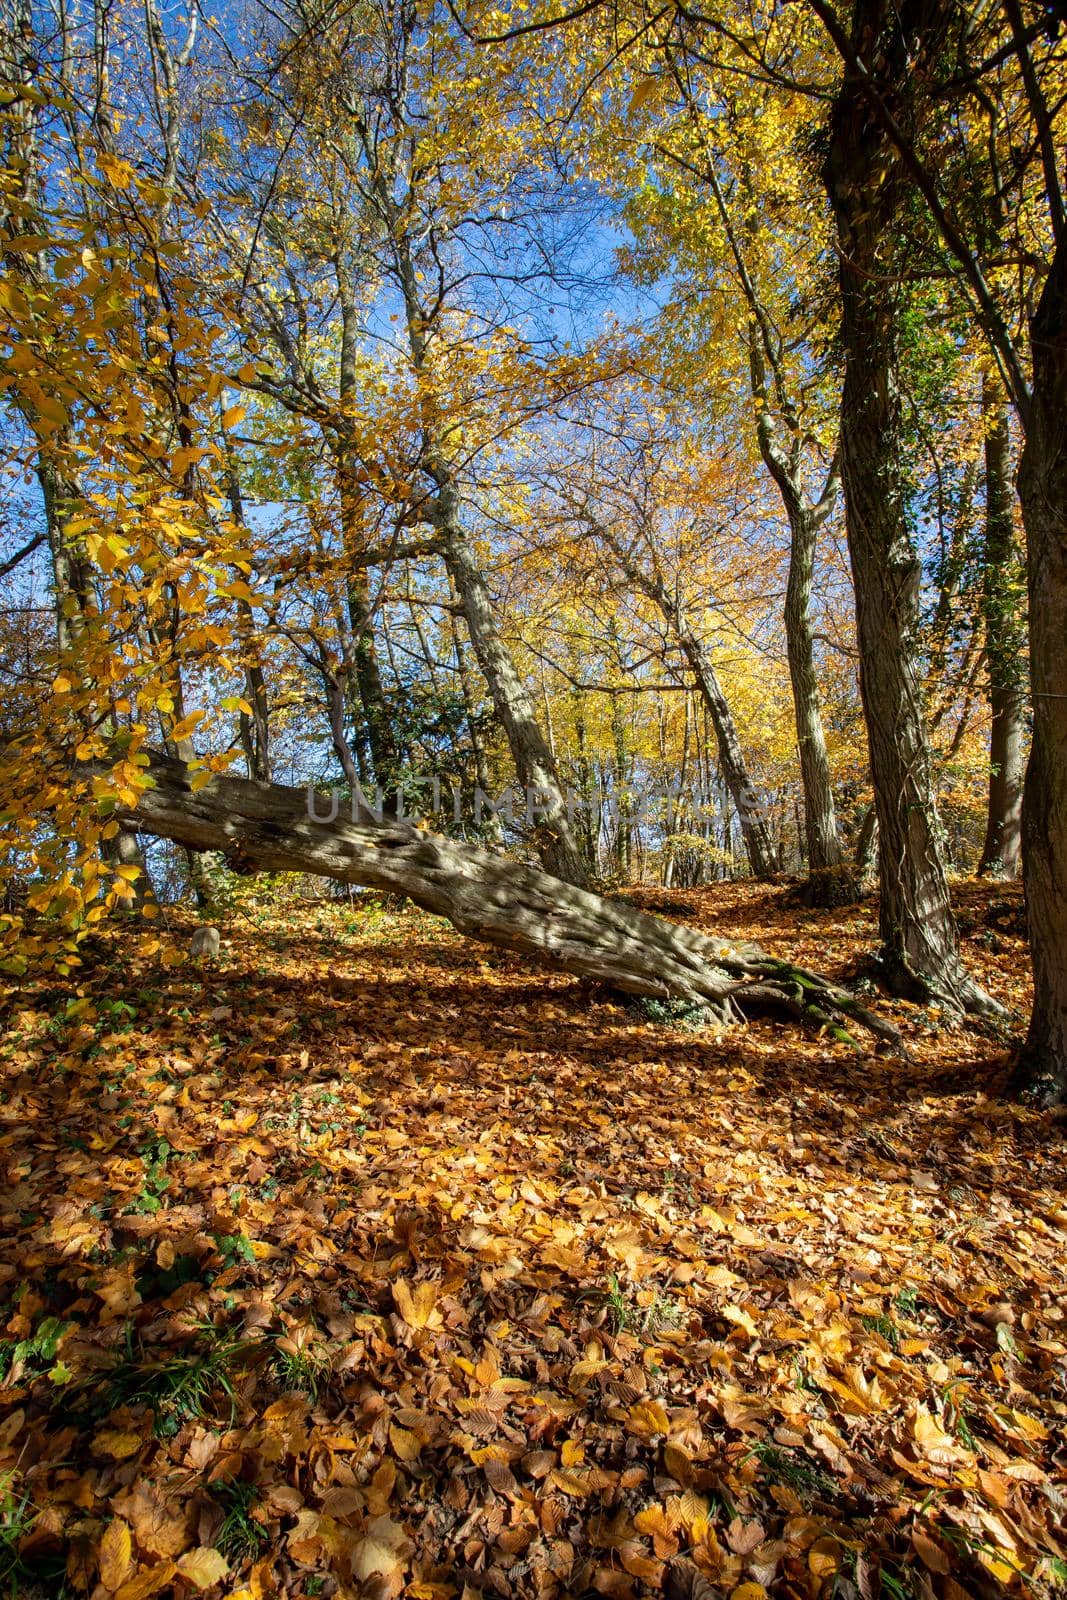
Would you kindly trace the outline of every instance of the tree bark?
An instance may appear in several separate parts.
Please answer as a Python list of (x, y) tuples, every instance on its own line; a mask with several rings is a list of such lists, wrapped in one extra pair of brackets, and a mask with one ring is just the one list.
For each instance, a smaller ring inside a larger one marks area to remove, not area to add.
[(854, 862), (857, 879), (861, 886), (873, 884), (877, 874), (878, 834), (877, 807), (873, 801), (865, 810), (856, 838), (854, 853)]
[[(439, 535), (441, 552), (452, 584), (457, 592), (473, 648), (511, 752), (531, 823), (539, 854), (549, 872), (577, 886), (589, 881), (553, 754), (539, 724), (532, 699), (521, 678), (501, 629), (476, 550), (464, 526), (456, 477), (440, 436), (440, 423), (428, 406), (424, 430), (422, 468), (432, 486), (425, 514)], [(434, 323), (421, 302), (408, 223), (389, 194), (383, 171), (377, 171), (374, 185), (381, 213), (394, 233), (395, 271), (404, 302), (411, 367), (421, 381), (433, 381), (427, 356)]]
[(1026, 632), (1023, 610), (1023, 573), (1014, 530), (1008, 403), (997, 381), (987, 373), (983, 380), (983, 411), (986, 421), (985, 454), (985, 527), (982, 604), (991, 720), (989, 785), (986, 833), (977, 875), (1015, 880), (1021, 871), (1022, 798), (1025, 772)]
[(811, 619), (811, 595), (817, 539), (817, 519), (811, 507), (799, 504), (789, 512), (791, 538), (785, 609), (787, 651), (796, 725), (804, 809), (804, 833), (808, 862), (807, 901), (813, 905), (845, 904), (857, 899), (858, 883), (846, 860), (839, 833), (828, 755), (820, 708)]
[(790, 551), (784, 618), (804, 805), (804, 835), (808, 864), (807, 901), (814, 905), (844, 904), (856, 899), (859, 884), (847, 863), (840, 837), (821, 711), (811, 615), (811, 599), (818, 531), (839, 495), (836, 458), (819, 499), (814, 503), (805, 498), (801, 472), (801, 430), (791, 402), (787, 410), (792, 436), (784, 450), (778, 443), (766, 367), (771, 359), (777, 389), (784, 392), (784, 381), (773, 351), (765, 351), (755, 320), (750, 333), (750, 380), (757, 411), (756, 428), (761, 457), (780, 494), (790, 528)]
[[(897, 363), (898, 302), (903, 290), (892, 274), (891, 244), (905, 234), (907, 187), (899, 156), (870, 107), (865, 78), (847, 66), (830, 118), (830, 144), (824, 175), (837, 230), (845, 364), (840, 445), (861, 660), (860, 679), (879, 825), (881, 958), (884, 976), (893, 992), (957, 1012), (997, 1010), (963, 968), (948, 891), (941, 825), (936, 811), (921, 685), (920, 562), (910, 534)], [(883, 93), (892, 92), (905, 116), (912, 68), (908, 32), (887, 0), (854, 0), (852, 42), (861, 61), (879, 61)]]
[(1031, 324), (1033, 363), (1032, 403), (1017, 482), (1027, 536), (1033, 733), (1024, 793), (1023, 851), (1028, 920), (1035, 989), (1034, 1007), (1019, 1070), (1022, 1081), (1045, 1101), (1067, 1103), (1067, 453), (1063, 424), (1067, 413), (1067, 249), (1062, 244), (1056, 251)]
[(340, 259), (335, 263), (337, 291), (342, 323), (338, 373), (338, 398), (342, 420), (334, 441), (334, 460), (342, 544), (347, 563), (345, 592), (356, 688), (365, 725), (364, 730), (377, 783), (385, 790), (399, 783), (404, 756), (398, 745), (378, 661), (368, 575), (361, 559), (366, 537), (360, 514), (360, 491), (357, 456), (350, 436), (351, 414), (359, 405), (358, 384), (359, 310), (354, 286)]
[(693, 674), (699, 691), (706, 704), (716, 738), (719, 764), (730, 796), (737, 811), (741, 831), (752, 872), (757, 879), (766, 880), (775, 875), (777, 868), (776, 852), (769, 830), (760, 814), (758, 800), (748, 772), (733, 716), (708, 652), (701, 641), (676, 618), (676, 626), (680, 645)]
[(313, 820), (308, 792), (219, 775), (194, 792), (188, 767), (169, 757), (151, 756), (148, 771), (150, 783), (135, 807), (119, 806), (117, 815), (143, 832), (174, 840), (196, 851), (224, 850), (234, 871), (301, 871), (404, 895), (423, 908), (447, 918), (461, 933), (634, 995), (696, 1001), (724, 1021), (767, 1008), (800, 1017), (845, 1039), (849, 1024), (858, 1024), (883, 1040), (897, 1042), (897, 1030), (829, 981), (768, 955), (756, 945), (743, 945), (680, 927), (566, 883), (543, 871), (389, 818), (379, 824), (367, 808), (357, 807), (357, 820)]
[[(269, 781), (271, 773), (270, 732), (270, 706), (263, 669), (260, 641), (256, 633), (252, 608), (247, 600), (240, 598), (236, 601), (238, 635), (245, 680), (245, 695), (251, 712), (240, 711), (239, 720), (240, 737), (249, 777), (261, 781)], [(231, 449), (226, 456), (226, 483), (232, 518), (239, 527), (247, 528), (238, 460)]]
[(137, 867), (138, 875), (134, 881), (123, 880), (118, 896), (117, 909), (120, 915), (133, 919), (155, 916), (158, 911), (158, 903), (137, 833), (132, 828), (120, 826), (117, 834), (103, 842), (103, 855), (116, 866)]
[(336, 456), (336, 472), (343, 549), (349, 564), (345, 577), (345, 600), (353, 666), (355, 687), (376, 782), (386, 791), (399, 783), (403, 758), (398, 745), (379, 665), (368, 575), (365, 567), (360, 565), (362, 529), (358, 513), (358, 493), (348, 447), (344, 442), (338, 442)]
[[(749, 342), (749, 376), (755, 408), (757, 438), (761, 457), (781, 496), (790, 527), (790, 559), (784, 617), (805, 812), (804, 834), (808, 861), (807, 901), (811, 904), (841, 904), (856, 899), (859, 887), (846, 859), (839, 832), (819, 700), (810, 610), (812, 582), (818, 530), (837, 500), (839, 486), (836, 456), (817, 502), (806, 499), (803, 482), (804, 433), (800, 410), (790, 392), (785, 368), (783, 340), (761, 298), (748, 262), (745, 240), (751, 236), (752, 224), (746, 219), (736, 226), (713, 165), (709, 165), (707, 177), (750, 311)], [(740, 193), (751, 199), (751, 175), (745, 170)], [(786, 443), (779, 442), (779, 422), (786, 424)]]

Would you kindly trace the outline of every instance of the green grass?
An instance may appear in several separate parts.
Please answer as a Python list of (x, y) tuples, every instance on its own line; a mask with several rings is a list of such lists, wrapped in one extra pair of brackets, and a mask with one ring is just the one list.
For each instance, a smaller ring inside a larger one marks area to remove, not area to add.
[(640, 997), (633, 1002), (633, 1008), (648, 1022), (686, 1032), (699, 1032), (715, 1020), (714, 1012), (708, 1007), (700, 1003), (678, 999), (659, 1000), (654, 998)]
[(635, 1288), (623, 1286), (615, 1274), (608, 1280), (608, 1288), (600, 1293), (608, 1312), (614, 1333), (629, 1332), (650, 1338), (663, 1329), (677, 1326), (682, 1316), (682, 1310), (675, 1302), (655, 1291), (650, 1301), (644, 1305), (639, 1302)]
[(899, 1351), (900, 1339), (900, 1331), (891, 1319), (884, 1315), (864, 1315), (861, 1320), (864, 1328), (869, 1332), (876, 1333), (886, 1341), (895, 1353)]
[(20, 1545), (32, 1530), (38, 1514), (27, 1491), (17, 1487), (17, 1474), (13, 1472), (0, 1473), (0, 1594), (7, 1600), (19, 1600), (19, 1595), (28, 1594), (32, 1584), (34, 1593), (47, 1594), (58, 1598), (68, 1593), (64, 1577), (64, 1559), (62, 1554), (50, 1553), (42, 1559), (26, 1560), (20, 1552)]
[(221, 1396), (228, 1400), (231, 1419), (237, 1407), (235, 1379), (257, 1347), (209, 1324), (201, 1324), (191, 1344), (157, 1360), (138, 1358), (131, 1344), (108, 1380), (107, 1393), (109, 1408), (122, 1404), (152, 1409), (156, 1434), (171, 1437), (183, 1423), (213, 1413)]
[(766, 1473), (773, 1481), (787, 1486), (804, 1499), (815, 1496), (836, 1497), (839, 1492), (839, 1485), (801, 1451), (761, 1441), (753, 1446), (748, 1458), (756, 1458)]
[(331, 1365), (328, 1353), (322, 1345), (300, 1341), (290, 1337), (277, 1339), (271, 1362), (273, 1373), (280, 1386), (292, 1392), (304, 1394), (313, 1402), (317, 1400), (330, 1375)]
[(253, 1512), (260, 1499), (256, 1485), (240, 1480), (216, 1480), (209, 1485), (211, 1493), (224, 1512), (224, 1520), (215, 1541), (216, 1548), (231, 1561), (238, 1562), (255, 1557), (270, 1536), (266, 1527), (253, 1517)]
[(19, 1579), (26, 1575), (19, 1551), (19, 1544), (32, 1527), (36, 1516), (27, 1491), (18, 1492), (15, 1487), (15, 1473), (0, 1474), (0, 1589), (17, 1596)]

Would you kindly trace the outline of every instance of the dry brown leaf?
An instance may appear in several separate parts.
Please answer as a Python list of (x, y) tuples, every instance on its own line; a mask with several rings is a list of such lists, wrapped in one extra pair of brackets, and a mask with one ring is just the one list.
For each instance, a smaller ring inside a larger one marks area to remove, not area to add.
[(378, 1516), (368, 1522), (362, 1535), (352, 1544), (351, 1565), (353, 1576), (362, 1583), (374, 1578), (384, 1579), (390, 1593), (398, 1593), (402, 1586), (412, 1546), (401, 1525), (386, 1516)]
[(689, 1558), (677, 1558), (669, 1563), (664, 1588), (666, 1600), (724, 1600), (722, 1592), (714, 1587)]

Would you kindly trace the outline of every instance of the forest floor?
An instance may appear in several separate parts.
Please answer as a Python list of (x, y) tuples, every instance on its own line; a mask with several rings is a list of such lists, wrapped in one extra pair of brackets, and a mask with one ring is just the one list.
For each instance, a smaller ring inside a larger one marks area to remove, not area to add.
[[(18, 984), (0, 1012), (0, 1155), (8, 1184), (0, 1202), (0, 1594), (27, 1596), (468, 1596), (790, 1596), (932, 1600), (1062, 1594), (1067, 1586), (1067, 1122), (1006, 1099), (1006, 1043), (944, 1026), (932, 1013), (878, 1001), (904, 1028), (910, 1059), (863, 1053), (768, 1019), (721, 1035), (659, 1024), (574, 982), (466, 944), (429, 916), (309, 903), (231, 923), (216, 965), (168, 964), (181, 919), (151, 956), (123, 932), (102, 935), (77, 981)], [(797, 909), (786, 888), (728, 885), (688, 894), (646, 892), (640, 902), (854, 980), (875, 940), (874, 906), (820, 914)], [(1026, 961), (1017, 891), (963, 884), (956, 891), (969, 965), (1002, 1000), (1025, 1007)]]

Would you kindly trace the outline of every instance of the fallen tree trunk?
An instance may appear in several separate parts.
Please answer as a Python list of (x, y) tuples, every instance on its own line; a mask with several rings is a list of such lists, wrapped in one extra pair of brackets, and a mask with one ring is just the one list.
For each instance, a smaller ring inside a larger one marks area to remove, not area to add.
[(378, 819), (360, 808), (357, 820), (315, 820), (307, 791), (220, 775), (194, 792), (189, 771), (181, 761), (153, 755), (149, 769), (151, 784), (134, 807), (120, 805), (118, 814), (141, 831), (201, 850), (222, 850), (238, 871), (287, 871), (309, 873), (405, 896), (426, 910), (447, 917), (460, 933), (634, 995), (699, 1002), (722, 1021), (736, 1020), (754, 1009), (777, 1009), (847, 1037), (847, 1023), (856, 1022), (880, 1038), (897, 1042), (897, 1030), (826, 979), (769, 956), (755, 944), (739, 944), (678, 926), (563, 882), (539, 869), (418, 828), (406, 820)]

